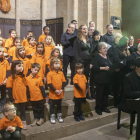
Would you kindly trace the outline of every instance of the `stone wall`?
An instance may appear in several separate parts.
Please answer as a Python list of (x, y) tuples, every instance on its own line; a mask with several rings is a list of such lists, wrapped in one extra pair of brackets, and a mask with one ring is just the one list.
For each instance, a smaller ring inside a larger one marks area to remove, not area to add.
[[(95, 21), (96, 27), (96, 29), (100, 31), (102, 34), (106, 33), (106, 28), (105, 28), (107, 24), (110, 24), (111, 20), (111, 16), (116, 16), (121, 17), (121, 0), (50, 0), (23, 0), (25, 1), (19, 0), (12, 0), (10, 1), (11, 5), (11, 10), (9, 13), (5, 14), (0, 11), (0, 17), (5, 18), (12, 18), (17, 19), (16, 23), (17, 27), (16, 29), (18, 34), (20, 34), (20, 19), (31, 20), (42, 20), (42, 26), (45, 26), (45, 19), (47, 19), (63, 17), (64, 21), (62, 22), (64, 23), (63, 30), (65, 32), (67, 28), (68, 23), (70, 23), (70, 21), (74, 19), (78, 21), (78, 27), (82, 24), (86, 24), (88, 26), (89, 21)], [(113, 32), (121, 32), (121, 30), (116, 30)], [(18, 13), (15, 12), (19, 11), (18, 12)]]

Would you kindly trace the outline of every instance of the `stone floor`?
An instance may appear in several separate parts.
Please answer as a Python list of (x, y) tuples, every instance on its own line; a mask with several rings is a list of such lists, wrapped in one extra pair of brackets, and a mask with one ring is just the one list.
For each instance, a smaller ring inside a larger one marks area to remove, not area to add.
[(118, 131), (116, 128), (117, 124), (117, 122), (116, 122), (106, 125), (84, 132), (74, 135), (64, 138), (58, 140), (135, 140), (136, 128), (136, 124), (134, 124), (133, 129), (133, 135), (128, 135), (130, 134), (129, 123), (130, 119), (128, 118), (126, 119), (121, 120), (121, 127)]

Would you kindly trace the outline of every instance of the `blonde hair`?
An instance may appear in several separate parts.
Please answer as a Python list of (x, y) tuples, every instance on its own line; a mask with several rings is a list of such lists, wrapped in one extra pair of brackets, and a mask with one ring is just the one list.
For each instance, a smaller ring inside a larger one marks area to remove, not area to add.
[(123, 34), (117, 33), (116, 33), (114, 37), (114, 43), (119, 36), (121, 39), (122, 35)]
[[(17, 59), (18, 58), (19, 60), (20, 54), (19, 56), (19, 51), (20, 49), (24, 49), (25, 50), (24, 46), (20, 45), (16, 47), (16, 55), (15, 53)], [(26, 54), (25, 55), (26, 57)]]
[(54, 64), (55, 62), (59, 62), (60, 64), (60, 60), (56, 57), (55, 57), (51, 59), (50, 64), (50, 70), (54, 70)]
[(100, 42), (97, 47), (98, 51), (102, 49), (103, 46), (106, 46), (107, 48), (107, 44), (104, 42)]
[[(82, 34), (82, 27), (87, 25), (80, 25), (80, 27), (78, 29), (78, 38), (82, 41), (83, 41)], [(89, 41), (89, 39), (87, 35), (86, 37), (86, 41)]]
[(5, 115), (4, 113), (8, 111), (9, 107), (9, 106), (13, 105), (14, 107), (14, 104), (10, 102), (6, 103), (3, 107), (2, 105), (2, 113)]
[(138, 48), (140, 48), (140, 42), (137, 47)]
[(0, 49), (3, 49), (4, 52), (4, 47), (2, 46), (0, 46)]
[(134, 40), (134, 36), (129, 36), (129, 41), (132, 37)]
[(51, 45), (55, 46), (55, 43), (52, 37), (53, 36), (47, 35), (44, 40), (44, 44), (46, 44), (46, 39), (47, 37), (51, 37)]

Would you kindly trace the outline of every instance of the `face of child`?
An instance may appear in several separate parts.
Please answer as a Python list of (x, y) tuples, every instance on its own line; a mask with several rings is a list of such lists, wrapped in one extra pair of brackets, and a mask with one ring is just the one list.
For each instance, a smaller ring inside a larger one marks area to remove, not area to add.
[(17, 64), (15, 69), (17, 73), (19, 73), (23, 71), (23, 64)]
[(46, 39), (46, 44), (49, 45), (51, 44), (51, 37), (49, 35)]
[(43, 52), (43, 46), (42, 45), (38, 45), (37, 48), (37, 52), (40, 54), (44, 53)]
[(0, 36), (0, 46), (3, 44), (3, 40)]
[(60, 68), (60, 62), (58, 61), (57, 60), (54, 64), (54, 69), (57, 70)]
[(28, 37), (33, 36), (33, 33), (31, 32), (29, 32), (27, 36)]
[(19, 49), (19, 55), (23, 57), (25, 56), (25, 49), (23, 48), (21, 49)]
[(44, 31), (44, 34), (47, 35), (49, 34), (49, 28), (47, 26)]
[(60, 51), (58, 50), (56, 50), (53, 55), (53, 56), (58, 58), (60, 55)]
[(78, 70), (77, 68), (77, 73), (81, 75), (83, 72), (83, 68), (79, 68)]
[(14, 31), (12, 31), (10, 36), (12, 37), (10, 38), (15, 38), (16, 36), (16, 32)]
[(37, 67), (33, 68), (31, 68), (32, 75), (35, 75), (33, 76), (37, 75), (40, 69)]
[(7, 112), (3, 113), (8, 117), (14, 117), (16, 114), (16, 109), (14, 105), (9, 105), (8, 108)]
[(0, 58), (2, 58), (4, 54), (4, 49), (0, 48)]
[(33, 46), (35, 45), (35, 38), (31, 38), (31, 40), (29, 42), (30, 45)]
[(21, 45), (20, 44), (20, 40), (16, 40), (15, 42), (15, 46)]

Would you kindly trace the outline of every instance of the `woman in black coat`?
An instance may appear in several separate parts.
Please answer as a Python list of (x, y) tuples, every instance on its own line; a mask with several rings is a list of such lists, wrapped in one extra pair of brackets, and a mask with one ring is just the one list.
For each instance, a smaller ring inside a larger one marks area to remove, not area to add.
[(135, 52), (132, 52), (132, 59), (134, 60), (139, 57), (140, 57), (140, 45), (139, 43), (137, 49), (139, 49)]
[(109, 71), (108, 73), (109, 68), (112, 64), (108, 56), (107, 55), (107, 44), (104, 42), (100, 42), (98, 45), (98, 49), (99, 53), (95, 56), (92, 62), (92, 69), (94, 72), (94, 81), (96, 85), (96, 105), (95, 110), (97, 114), (102, 115), (102, 112), (106, 112), (109, 113), (111, 112), (107, 109), (108, 93), (109, 95), (110, 85), (110, 76)]
[[(74, 42), (74, 53), (75, 63), (82, 63), (84, 67), (84, 73), (87, 79), (88, 82), (88, 80), (90, 69), (90, 63), (92, 59), (91, 56), (91, 47), (90, 42), (87, 35), (87, 26), (83, 25), (81, 25), (78, 30), (78, 35)], [(90, 94), (87, 94), (87, 98), (89, 99), (93, 99), (88, 95)]]

